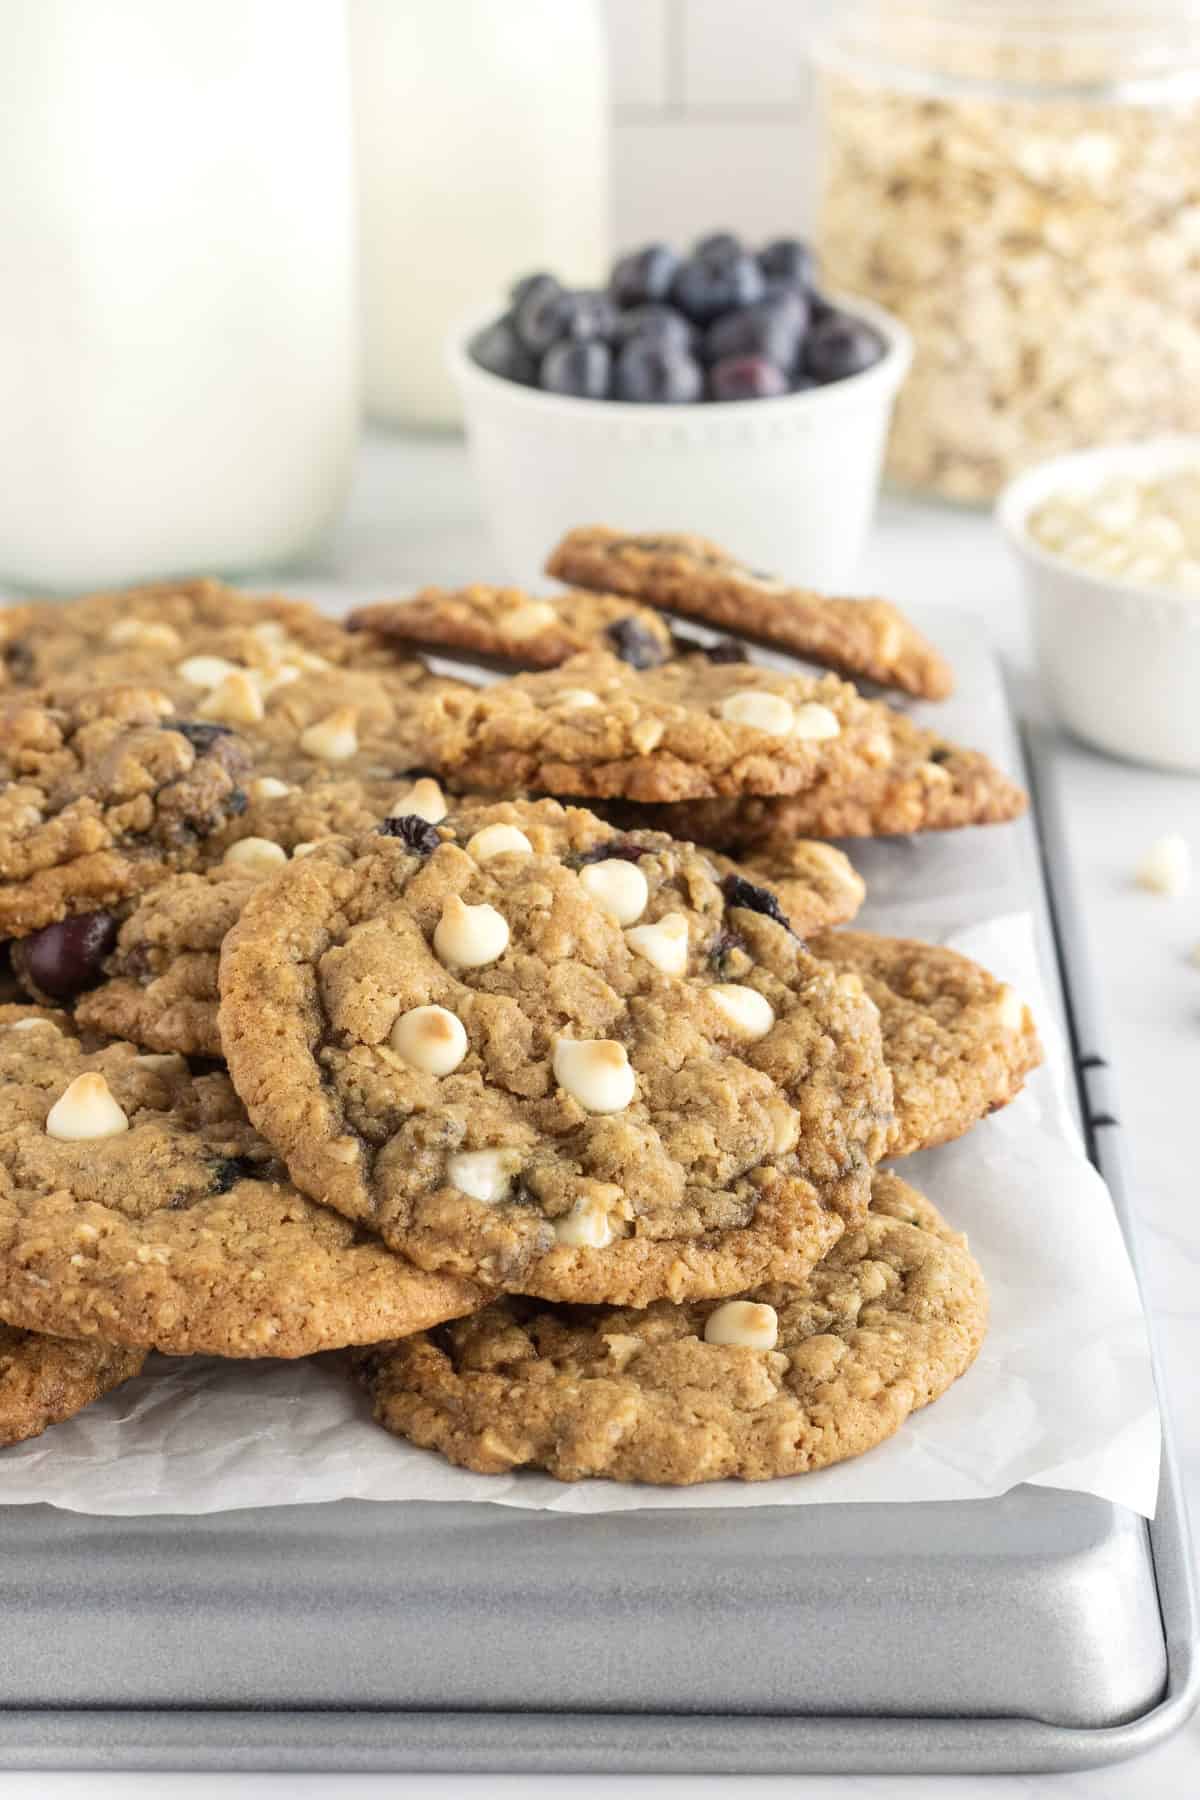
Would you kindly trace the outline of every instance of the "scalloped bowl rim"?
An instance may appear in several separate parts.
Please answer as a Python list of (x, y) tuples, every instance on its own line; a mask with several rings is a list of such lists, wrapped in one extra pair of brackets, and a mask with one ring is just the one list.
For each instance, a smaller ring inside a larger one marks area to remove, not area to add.
[(596, 424), (624, 422), (690, 424), (703, 429), (718, 421), (779, 418), (785, 411), (792, 414), (829, 410), (863, 399), (876, 387), (893, 394), (907, 375), (913, 356), (913, 340), (904, 325), (893, 315), (871, 301), (854, 296), (830, 294), (831, 303), (876, 328), (887, 346), (879, 361), (866, 370), (826, 385), (767, 399), (702, 403), (642, 403), (591, 399), (554, 394), (513, 381), (485, 369), (470, 357), (469, 344), (479, 331), (502, 316), (495, 303), (471, 311), (456, 323), (446, 340), (446, 359), (451, 372), (461, 386), (473, 385), (485, 392), (501, 392), (510, 404)]

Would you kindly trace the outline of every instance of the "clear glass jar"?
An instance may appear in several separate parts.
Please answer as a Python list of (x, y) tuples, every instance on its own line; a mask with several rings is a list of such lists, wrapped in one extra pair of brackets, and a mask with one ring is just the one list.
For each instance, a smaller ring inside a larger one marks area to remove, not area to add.
[(824, 119), (824, 167), (818, 238), (825, 281), (834, 289), (869, 296), (899, 316), (916, 339), (915, 367), (898, 399), (889, 449), (888, 472), (899, 484), (961, 501), (986, 502), (1015, 471), (1045, 456), (1097, 443), (1200, 428), (1200, 7), (1195, 0), (1025, 0), (850, 0), (817, 52)]

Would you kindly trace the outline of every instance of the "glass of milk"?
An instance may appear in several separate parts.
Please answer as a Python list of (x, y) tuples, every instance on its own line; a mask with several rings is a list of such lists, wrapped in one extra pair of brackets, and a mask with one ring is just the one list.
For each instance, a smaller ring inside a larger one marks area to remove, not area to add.
[(237, 573), (293, 560), (317, 541), (343, 494), (357, 423), (351, 138), (345, 8), (336, 0), (16, 0), (4, 9), (0, 97), (0, 580), (25, 588), (68, 591), (190, 571)]

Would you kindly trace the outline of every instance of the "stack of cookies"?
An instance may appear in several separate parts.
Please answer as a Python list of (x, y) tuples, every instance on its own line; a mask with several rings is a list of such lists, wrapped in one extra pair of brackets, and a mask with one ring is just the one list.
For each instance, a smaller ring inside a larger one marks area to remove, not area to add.
[[(383, 1427), (472, 1469), (675, 1483), (800, 1473), (867, 1450), (941, 1392), (972, 1362), (986, 1327), (986, 1287), (963, 1239), (887, 1163), (958, 1135), (1016, 1093), (1041, 1054), (1028, 1009), (988, 972), (945, 949), (847, 930), (865, 891), (835, 837), (1005, 821), (1025, 799), (993, 765), (853, 687), (844, 674), (933, 698), (951, 685), (946, 665), (894, 607), (785, 589), (693, 537), (641, 539), (593, 529), (570, 533), (549, 566), (575, 586), (555, 600), (484, 586), (365, 608), (343, 627), (295, 601), (250, 599), (214, 583), (171, 584), (0, 614), (0, 931), (9, 939), (0, 1039), (0, 1442), (30, 1436), (136, 1373), (146, 1354), (290, 1357), (343, 1348)], [(808, 674), (754, 665), (739, 642), (685, 636), (681, 615), (843, 672)], [(488, 686), (429, 672), (427, 650), (515, 672)]]

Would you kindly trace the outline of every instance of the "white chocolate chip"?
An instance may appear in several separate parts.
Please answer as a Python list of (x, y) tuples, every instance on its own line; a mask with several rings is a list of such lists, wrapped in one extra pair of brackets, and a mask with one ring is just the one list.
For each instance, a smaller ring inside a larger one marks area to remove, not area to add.
[(232, 669), (208, 694), (197, 710), (200, 717), (235, 724), (250, 724), (260, 721), (264, 715), (263, 700), (256, 683), (247, 671)]
[(508, 925), (502, 914), (489, 904), (466, 905), (458, 895), (452, 895), (446, 901), (433, 935), (433, 947), (440, 960), (449, 967), (473, 968), (490, 964), (501, 956), (508, 945), (510, 934)]
[(257, 874), (266, 875), (287, 862), (287, 852), (279, 845), (266, 838), (255, 836), (249, 836), (230, 845), (222, 861)]
[(222, 657), (214, 655), (195, 655), (184, 660), (177, 667), (177, 672), (181, 678), (190, 684), (200, 688), (215, 689), (231, 674), (245, 671), (240, 666)]
[(259, 641), (276, 650), (289, 642), (288, 635), (282, 623), (276, 620), (264, 620), (251, 627), (252, 633)]
[(635, 927), (627, 932), (626, 941), (632, 950), (643, 957), (662, 973), (673, 976), (682, 976), (687, 971), (689, 944), (688, 922), (684, 914), (672, 911), (653, 923)]
[(357, 708), (343, 707), (337, 709), (302, 732), (299, 740), (300, 748), (307, 754), (325, 761), (336, 762), (349, 759), (357, 752), (359, 745), (357, 733)]
[(754, 1041), (767, 1035), (775, 1023), (775, 1012), (768, 1000), (756, 990), (743, 984), (716, 984), (708, 990), (710, 997), (724, 1017), (742, 1035)]
[(639, 754), (648, 755), (659, 745), (665, 733), (665, 724), (661, 721), (650, 717), (636, 721), (631, 730), (630, 737), (634, 748)]
[(267, 776), (258, 778), (250, 784), (249, 793), (252, 800), (257, 802), (284, 797), (293, 791), (290, 785), (274, 777)]
[(614, 1236), (610, 1215), (601, 1198), (595, 1194), (581, 1196), (567, 1213), (554, 1222), (555, 1235), (559, 1243), (572, 1247), (600, 1249), (607, 1247), (613, 1240)]
[(804, 740), (818, 741), (837, 737), (841, 730), (840, 723), (831, 709), (820, 703), (810, 701), (804, 703), (796, 709), (793, 735)]
[(417, 1070), (440, 1077), (455, 1071), (466, 1057), (469, 1046), (466, 1031), (455, 1014), (440, 1005), (422, 1005), (402, 1013), (393, 1024), (389, 1037), (390, 1046), (404, 1061)]
[(704, 1327), (704, 1341), (711, 1345), (744, 1347), (766, 1351), (774, 1350), (778, 1340), (778, 1314), (770, 1305), (741, 1300), (732, 1300), (719, 1305), (709, 1316)]
[(14, 1031), (23, 1031), (41, 1027), (45, 1027), (57, 1032), (58, 1028), (51, 1019), (40, 1018), (28, 1018), (11, 1022), (7, 1028)]
[(129, 1129), (128, 1118), (113, 1096), (103, 1075), (95, 1071), (76, 1076), (47, 1114), (46, 1134), (62, 1141), (77, 1141), (98, 1139), (121, 1134)]
[(624, 1110), (633, 1099), (636, 1089), (636, 1077), (623, 1045), (613, 1040), (577, 1040), (560, 1038), (554, 1047), (553, 1068), (556, 1081), (587, 1111), (599, 1114), (613, 1113)]
[(483, 862), (495, 856), (508, 853), (531, 854), (533, 846), (525, 833), (515, 826), (504, 823), (497, 823), (482, 828), (469, 839), (465, 847), (467, 853), (478, 862)]
[(1025, 1007), (1020, 997), (1012, 987), (1005, 984), (998, 995), (996, 1005), (996, 1015), (1002, 1029), (1015, 1032), (1022, 1029), (1025, 1015)]
[(1138, 884), (1151, 891), (1171, 897), (1180, 897), (1189, 890), (1191, 879), (1191, 861), (1189, 848), (1185, 839), (1179, 834), (1168, 834), (1155, 841), (1137, 868)]
[(647, 879), (637, 864), (620, 858), (612, 858), (585, 865), (580, 871), (579, 880), (588, 895), (600, 908), (613, 916), (621, 926), (633, 925), (644, 911), (650, 897)]
[(448, 1158), (446, 1172), (448, 1182), (470, 1198), (486, 1204), (493, 1204), (505, 1200), (510, 1193), (514, 1177), (520, 1167), (522, 1158), (519, 1152), (512, 1150), (486, 1149), (477, 1151), (455, 1153)]
[(175, 1072), (184, 1072), (187, 1066), (186, 1061), (182, 1054), (176, 1053), (140, 1053), (133, 1059), (136, 1064), (151, 1069)]
[(132, 645), (142, 648), (169, 651), (178, 650), (181, 641), (178, 632), (167, 623), (127, 618), (115, 621), (108, 634), (108, 641), (117, 646)]
[(786, 698), (767, 691), (742, 690), (727, 697), (720, 706), (721, 717), (727, 721), (746, 726), (771, 735), (786, 736), (792, 732), (795, 721), (795, 710)]
[(544, 601), (528, 601), (516, 606), (502, 615), (499, 621), (500, 627), (505, 636), (518, 640), (523, 640), (553, 626), (557, 621), (557, 614), (553, 606)]
[(291, 664), (276, 664), (267, 669), (253, 669), (249, 671), (250, 675), (261, 695), (265, 698), (280, 688), (299, 679), (301, 669)]
[(590, 690), (578, 688), (566, 689), (554, 699), (554, 704), (566, 711), (576, 711), (591, 708), (599, 705), (599, 697)]
[(391, 809), (390, 817), (416, 816), (433, 826), (440, 823), (447, 817), (448, 807), (445, 797), (438, 783), (431, 778), (420, 778), (397, 801)]
[(800, 1121), (798, 1113), (783, 1100), (771, 1104), (769, 1109), (772, 1129), (771, 1152), (776, 1156), (785, 1154), (796, 1146), (800, 1133)]
[(321, 840), (313, 840), (299, 843), (294, 846), (291, 854), (293, 859), (306, 857), (321, 847)]

